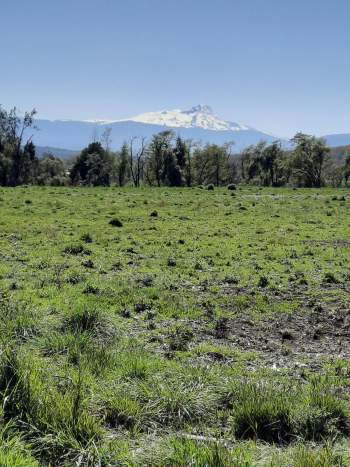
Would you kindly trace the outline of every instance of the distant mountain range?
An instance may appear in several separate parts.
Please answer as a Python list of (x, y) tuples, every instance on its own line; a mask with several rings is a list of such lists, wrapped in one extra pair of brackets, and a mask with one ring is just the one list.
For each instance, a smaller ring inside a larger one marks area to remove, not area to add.
[[(188, 110), (167, 110), (156, 112), (150, 112), (125, 119), (110, 121), (36, 120), (38, 130), (34, 136), (34, 142), (40, 148), (38, 153), (50, 150), (61, 157), (69, 157), (86, 146), (89, 142), (99, 139), (102, 135), (106, 128), (111, 128), (111, 147), (116, 150), (126, 141), (133, 137), (145, 137), (149, 139), (156, 133), (169, 129), (186, 139), (208, 143), (223, 144), (229, 142), (234, 142), (234, 150), (238, 152), (250, 145), (263, 140), (271, 142), (279, 139), (287, 145), (287, 140), (239, 123), (224, 120), (215, 115), (211, 108), (206, 105), (198, 105)], [(350, 144), (350, 134), (343, 134), (339, 135), (326, 135), (327, 143), (334, 146)]]
[(332, 147), (345, 146), (346, 146), (350, 145), (350, 134), (333, 134), (329, 135), (325, 135), (324, 137), (326, 140), (328, 145)]

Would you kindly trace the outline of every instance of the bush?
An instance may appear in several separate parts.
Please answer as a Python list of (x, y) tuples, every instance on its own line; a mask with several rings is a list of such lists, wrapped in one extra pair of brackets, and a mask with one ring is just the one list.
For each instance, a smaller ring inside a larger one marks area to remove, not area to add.
[(214, 185), (213, 184), (209, 184), (208, 186), (207, 184), (207, 190), (211, 190), (210, 191), (214, 190)]
[(234, 184), (229, 184), (227, 187), (227, 189), (232, 191), (235, 190), (236, 190), (236, 185)]

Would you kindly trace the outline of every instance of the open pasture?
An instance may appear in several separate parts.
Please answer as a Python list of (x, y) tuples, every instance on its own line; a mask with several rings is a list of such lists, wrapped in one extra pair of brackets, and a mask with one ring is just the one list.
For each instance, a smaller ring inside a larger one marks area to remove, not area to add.
[(0, 325), (1, 465), (55, 465), (256, 466), (349, 466), (350, 304), (350, 196), (346, 189), (282, 189), (243, 187), (235, 189), (154, 189), (17, 187), (0, 189)]

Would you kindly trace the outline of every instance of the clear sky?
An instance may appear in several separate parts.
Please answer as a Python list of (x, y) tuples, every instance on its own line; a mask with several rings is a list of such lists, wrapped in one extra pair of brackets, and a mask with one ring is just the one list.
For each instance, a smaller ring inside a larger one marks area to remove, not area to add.
[(148, 111), (177, 108), (187, 109), (198, 103), (210, 104), (220, 117), (247, 124), (280, 136), (289, 136), (300, 130), (317, 134), (350, 132), (350, 0), (16, 0), (0, 0), (0, 103), (7, 108), (14, 105), (25, 111), (36, 106), (40, 117), (76, 119), (119, 119)]

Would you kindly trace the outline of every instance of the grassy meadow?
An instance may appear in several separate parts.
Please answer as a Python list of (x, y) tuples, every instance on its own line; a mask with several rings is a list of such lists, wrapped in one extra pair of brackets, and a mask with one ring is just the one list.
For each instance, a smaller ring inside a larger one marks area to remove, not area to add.
[(213, 189), (156, 189), (16, 187), (0, 189), (0, 438), (0, 465), (9, 466), (166, 466), (235, 467), (268, 466), (322, 467), (350, 465), (350, 210), (350, 196), (346, 189), (282, 189), (247, 187)]

